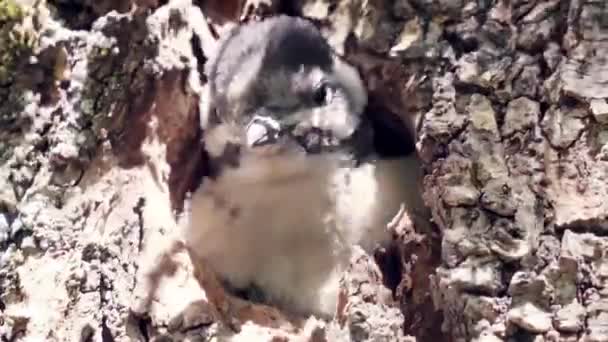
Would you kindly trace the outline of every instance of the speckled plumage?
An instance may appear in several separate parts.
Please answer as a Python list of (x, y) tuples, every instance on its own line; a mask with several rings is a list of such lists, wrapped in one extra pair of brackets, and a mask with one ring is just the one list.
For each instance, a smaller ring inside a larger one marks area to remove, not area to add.
[[(293, 312), (331, 316), (336, 308), (339, 278), (349, 260), (351, 248), (356, 244), (369, 251), (391, 239), (385, 225), (398, 211), (401, 204), (411, 202), (416, 192), (416, 167), (412, 157), (380, 161), (373, 153), (367, 125), (362, 116), (367, 99), (364, 87), (356, 70), (334, 55), (322, 36), (313, 25), (302, 19), (281, 16), (238, 28), (220, 42), (218, 52), (207, 65), (210, 83), (210, 110), (216, 118), (205, 122), (205, 144), (217, 171), (212, 177), (204, 179), (201, 187), (192, 195), (190, 221), (183, 236), (192, 256), (202, 260), (234, 288), (242, 288), (253, 285), (263, 291), (268, 301)], [(268, 139), (258, 146), (248, 135), (254, 116), (276, 121), (279, 138)], [(311, 146), (302, 136), (318, 134), (330, 137)], [(318, 85), (327, 83), (326, 96), (319, 101)]]

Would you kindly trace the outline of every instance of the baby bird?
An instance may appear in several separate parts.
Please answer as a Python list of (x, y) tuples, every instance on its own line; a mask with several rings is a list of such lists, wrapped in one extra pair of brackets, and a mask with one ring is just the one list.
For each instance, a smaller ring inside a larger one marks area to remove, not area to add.
[(336, 311), (341, 274), (348, 264), (353, 246), (358, 245), (370, 252), (378, 245), (386, 244), (392, 238), (386, 226), (403, 204), (408, 205), (416, 191), (414, 158), (379, 159), (374, 152), (372, 126), (363, 115), (367, 102), (366, 91), (357, 70), (335, 54), (316, 27), (304, 19), (282, 15), (237, 27), (220, 40), (217, 51), (207, 63), (209, 107), (202, 117), (205, 147), (210, 159), (210, 173), (192, 195), (190, 205), (190, 221), (183, 233), (183, 239), (192, 257), (202, 261), (233, 289), (259, 288), (267, 302), (295, 313), (331, 317)]

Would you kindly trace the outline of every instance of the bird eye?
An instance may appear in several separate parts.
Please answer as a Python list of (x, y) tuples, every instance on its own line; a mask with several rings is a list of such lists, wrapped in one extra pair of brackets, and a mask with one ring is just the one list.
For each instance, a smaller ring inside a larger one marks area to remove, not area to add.
[(319, 106), (323, 105), (327, 103), (329, 99), (331, 89), (327, 83), (322, 83), (316, 87), (313, 94), (313, 98), (314, 104)]

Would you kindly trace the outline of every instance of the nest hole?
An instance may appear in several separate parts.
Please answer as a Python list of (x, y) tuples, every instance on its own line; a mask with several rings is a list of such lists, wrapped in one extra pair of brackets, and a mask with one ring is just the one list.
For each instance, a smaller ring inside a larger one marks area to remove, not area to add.
[(403, 120), (398, 114), (391, 111), (375, 99), (371, 98), (365, 112), (365, 116), (371, 123), (374, 133), (374, 140), (373, 138), (374, 149), (381, 158), (395, 158), (407, 156), (415, 153), (416, 147), (415, 131), (411, 125)]

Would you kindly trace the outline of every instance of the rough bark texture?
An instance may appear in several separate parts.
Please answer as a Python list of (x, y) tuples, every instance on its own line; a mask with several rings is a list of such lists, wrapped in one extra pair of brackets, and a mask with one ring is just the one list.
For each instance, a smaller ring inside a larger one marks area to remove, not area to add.
[[(141, 341), (206, 340), (228, 336), (247, 341), (432, 341), (608, 341), (608, 58), (608, 3), (602, 0), (412, 0), (74, 1), (0, 0), (0, 341)], [(232, 299), (238, 310), (227, 313), (206, 303), (208, 298), (221, 295), (183, 252), (169, 254), (171, 233), (178, 227), (186, 193), (197, 185), (206, 169), (198, 117), (205, 100), (203, 63), (217, 36), (240, 20), (250, 20), (279, 12), (308, 17), (318, 23), (336, 51), (360, 69), (370, 93), (369, 113), (392, 125), (401, 125), (411, 117), (419, 117), (417, 148), (426, 174), (424, 197), (433, 214), (433, 227), (412, 227), (406, 216), (392, 223), (398, 237), (395, 249), (378, 257), (380, 267), (365, 254), (357, 255), (344, 278), (340, 312), (334, 321), (300, 320), (263, 306)]]

